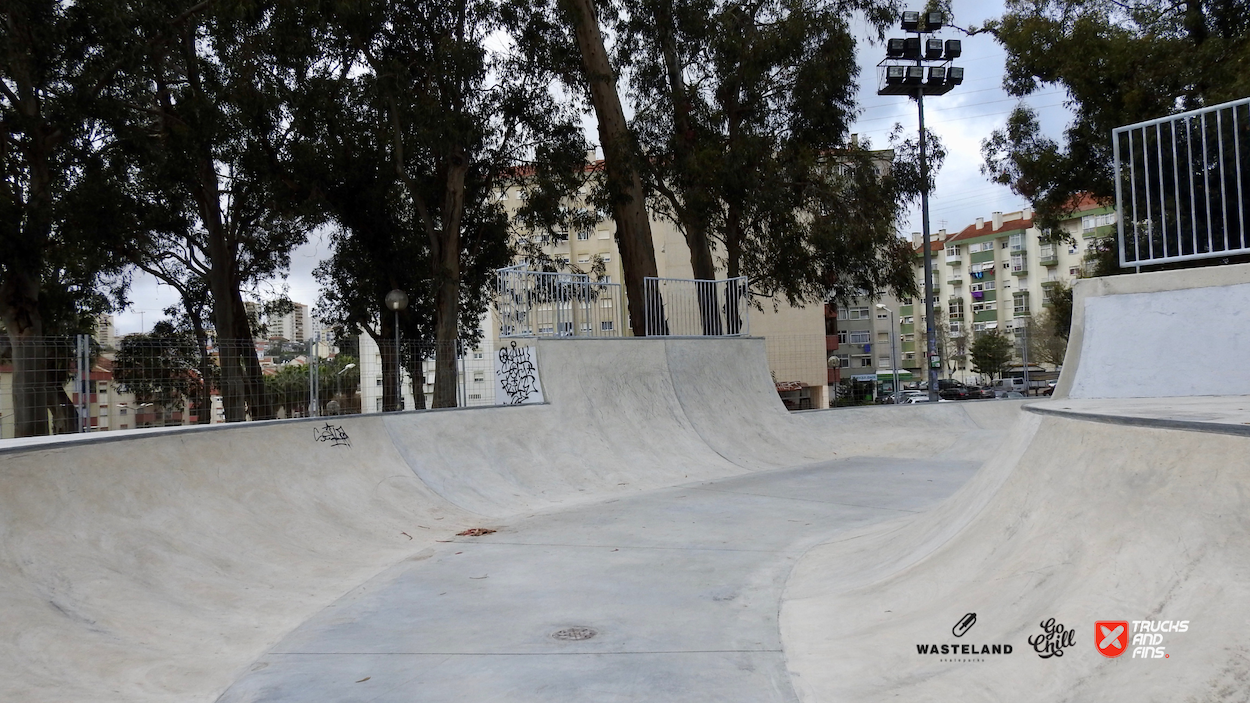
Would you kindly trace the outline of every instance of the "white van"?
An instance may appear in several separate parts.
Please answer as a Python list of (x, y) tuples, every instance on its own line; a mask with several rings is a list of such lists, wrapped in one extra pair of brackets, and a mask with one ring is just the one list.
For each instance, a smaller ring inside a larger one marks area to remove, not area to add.
[(991, 387), (996, 391), (1014, 391), (1023, 393), (1025, 389), (1025, 382), (1023, 378), (1001, 378), (994, 381)]

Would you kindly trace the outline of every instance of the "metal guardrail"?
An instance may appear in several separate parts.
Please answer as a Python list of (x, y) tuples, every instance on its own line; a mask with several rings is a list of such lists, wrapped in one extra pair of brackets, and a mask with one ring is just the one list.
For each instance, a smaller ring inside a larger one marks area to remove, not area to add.
[(1112, 131), (1121, 266), (1127, 267), (1250, 253), (1247, 225), (1250, 190), (1250, 97), (1205, 108), (1120, 127)]
[(749, 282), (746, 276), (723, 280), (704, 280), (648, 277), (644, 279), (645, 323), (647, 336), (744, 336), (749, 334)]
[(595, 281), (587, 274), (530, 271), (520, 265), (497, 270), (496, 308), (500, 318), (500, 338), (531, 337), (617, 337), (623, 335), (624, 303), (620, 284)]

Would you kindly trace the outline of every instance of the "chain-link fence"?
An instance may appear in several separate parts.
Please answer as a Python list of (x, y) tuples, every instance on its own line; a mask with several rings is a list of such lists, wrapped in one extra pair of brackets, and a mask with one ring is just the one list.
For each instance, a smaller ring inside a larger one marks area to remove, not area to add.
[(445, 344), (407, 340), (376, 340), (364, 335), (338, 343), (197, 339), (190, 335), (148, 335), (121, 338), (115, 347), (103, 347), (90, 336), (13, 338), (0, 334), (0, 438), (389, 411), (420, 408), (485, 406), (516, 402), (498, 391), (496, 376), (501, 360), (498, 345), (457, 341)]

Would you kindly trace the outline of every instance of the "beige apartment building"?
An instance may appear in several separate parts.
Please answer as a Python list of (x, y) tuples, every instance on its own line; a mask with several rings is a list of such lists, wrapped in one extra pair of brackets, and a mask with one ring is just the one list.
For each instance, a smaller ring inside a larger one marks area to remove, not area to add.
[[(826, 331), (824, 306), (819, 304), (801, 308), (792, 307), (781, 301), (775, 312), (771, 300), (763, 302), (762, 310), (750, 309), (750, 335), (765, 337), (771, 373), (783, 400), (790, 409), (827, 408), (829, 400), (825, 342)], [(572, 233), (565, 239), (542, 247), (545, 254), (583, 272), (589, 272), (598, 258), (603, 264), (606, 282), (623, 283), (620, 254), (615, 239), (615, 223), (610, 219), (603, 219), (590, 231)], [(652, 217), (651, 226), (656, 252), (658, 275), (663, 278), (693, 278), (689, 249), (681, 233), (670, 220)], [(512, 187), (499, 197), (511, 215), (522, 202), (522, 187)], [(622, 309), (619, 320), (628, 320), (627, 311)], [(627, 327), (621, 334), (631, 334)]]

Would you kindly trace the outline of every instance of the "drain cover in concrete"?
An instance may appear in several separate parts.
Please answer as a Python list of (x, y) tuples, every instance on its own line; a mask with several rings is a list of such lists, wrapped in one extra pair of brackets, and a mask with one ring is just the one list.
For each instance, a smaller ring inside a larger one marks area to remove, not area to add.
[(590, 639), (596, 635), (597, 631), (588, 627), (576, 626), (558, 630), (551, 635), (552, 638), (559, 640), (577, 641)]

